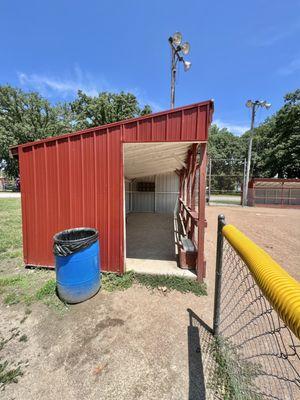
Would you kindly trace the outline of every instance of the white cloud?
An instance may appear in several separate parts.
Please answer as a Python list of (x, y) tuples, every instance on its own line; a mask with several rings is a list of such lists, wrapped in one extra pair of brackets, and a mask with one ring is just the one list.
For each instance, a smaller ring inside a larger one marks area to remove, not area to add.
[(56, 95), (58, 95), (63, 98), (76, 95), (78, 90), (81, 90), (88, 95), (95, 96), (100, 91), (109, 90), (107, 83), (104, 80), (96, 82), (88, 74), (84, 74), (79, 67), (75, 67), (74, 72), (67, 77), (48, 76), (44, 74), (27, 74), (23, 72), (18, 73), (19, 80), (22, 86), (38, 90), (43, 95), (49, 97)]
[(79, 89), (90, 96), (96, 96), (99, 92), (106, 91), (115, 92), (115, 93), (123, 91), (133, 93), (137, 98), (141, 107), (148, 103), (154, 112), (159, 111), (163, 108), (158, 103), (149, 99), (143, 92), (136, 88), (132, 89), (124, 88), (118, 89), (112, 86), (103, 78), (96, 78), (87, 73), (82, 71), (80, 67), (76, 66), (71, 74), (70, 73), (66, 76), (52, 76), (45, 74), (35, 74), (37, 73), (28, 74), (21, 72), (18, 73), (18, 78), (20, 83), (24, 88), (36, 90), (44, 96), (49, 98), (54, 97), (65, 99), (76, 96)]
[(222, 128), (226, 128), (232, 133), (239, 136), (246, 132), (248, 129), (249, 131), (249, 126), (236, 124), (228, 122), (225, 122), (219, 119), (217, 119), (213, 121), (213, 124), (215, 124), (219, 127)]
[(300, 70), (300, 57), (291, 61), (289, 64), (284, 67), (280, 68), (278, 71), (279, 74), (284, 75), (290, 75)]

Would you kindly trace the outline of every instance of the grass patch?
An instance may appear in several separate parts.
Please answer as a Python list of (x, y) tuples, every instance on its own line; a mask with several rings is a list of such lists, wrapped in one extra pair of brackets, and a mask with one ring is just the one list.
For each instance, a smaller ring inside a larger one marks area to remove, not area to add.
[(18, 198), (4, 198), (0, 200), (0, 218), (1, 222), (0, 227), (0, 260), (19, 259), (21, 260), (22, 254), (22, 241), (21, 218), (21, 200)]
[(21, 299), (19, 294), (15, 292), (10, 292), (4, 299), (4, 304), (8, 305), (12, 305), (20, 303)]
[(13, 286), (18, 286), (24, 284), (24, 282), (28, 280), (27, 276), (23, 275), (15, 275), (17, 276), (5, 277), (0, 277), (0, 287)]
[(49, 296), (56, 295), (56, 280), (54, 279), (50, 279), (36, 292), (35, 297), (38, 300), (42, 300)]
[(225, 200), (216, 200), (214, 199), (210, 201), (210, 203), (223, 204), (235, 204), (240, 205), (241, 203), (241, 201), (239, 200), (223, 199)]
[(176, 290), (182, 293), (186, 293), (191, 292), (198, 296), (207, 295), (206, 286), (204, 283), (198, 283), (197, 281), (181, 277), (165, 275), (158, 275), (140, 274), (130, 271), (120, 276), (115, 274), (110, 273), (106, 273), (102, 274), (102, 289), (106, 290), (110, 292), (117, 290), (124, 290), (129, 288), (135, 283), (142, 285), (150, 289), (157, 289), (163, 287), (169, 290)]
[[(55, 278), (49, 279), (49, 275), (53, 273), (49, 271), (33, 271), (20, 275), (4, 277), (0, 278), (0, 294), (4, 294), (4, 304), (11, 306), (20, 303), (29, 305), (37, 301), (41, 301), (48, 306), (52, 307), (60, 311), (65, 310), (67, 306), (56, 296), (56, 282)], [(24, 323), (28, 315), (31, 311), (27, 309), (24, 317), (20, 323)]]
[(261, 367), (251, 362), (242, 359), (239, 354), (237, 346), (235, 346), (229, 341), (223, 338), (219, 337), (213, 340), (211, 347), (212, 352), (216, 365), (216, 367), (209, 383), (209, 387), (224, 400), (262, 400), (262, 396), (255, 392), (256, 388), (254, 381), (257, 376), (261, 373)]
[(102, 279), (101, 283), (104, 290), (111, 292), (117, 290), (124, 290), (129, 288), (133, 285), (134, 279), (134, 274), (131, 270), (122, 275), (119, 275), (111, 273), (102, 273)]
[(197, 296), (207, 295), (206, 285), (204, 283), (200, 283), (195, 280), (189, 279), (182, 277), (167, 275), (159, 275), (139, 274), (135, 274), (135, 280), (142, 285), (153, 289), (157, 288), (164, 287), (170, 290), (174, 290), (178, 291), (182, 293), (187, 293), (191, 292)]

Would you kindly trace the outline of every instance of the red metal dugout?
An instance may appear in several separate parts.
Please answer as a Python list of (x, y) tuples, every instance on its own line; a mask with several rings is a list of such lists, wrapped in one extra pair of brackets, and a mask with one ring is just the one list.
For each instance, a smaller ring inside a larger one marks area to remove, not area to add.
[[(197, 267), (198, 277), (201, 281), (205, 274), (204, 249), (204, 226), (206, 147), (209, 126), (211, 122), (213, 110), (213, 101), (207, 101), (175, 109), (93, 128), (60, 136), (50, 138), (17, 146), (11, 149), (12, 154), (19, 159), (22, 199), (22, 220), (24, 261), (26, 265), (35, 266), (54, 267), (54, 258), (52, 252), (52, 237), (56, 232), (72, 227), (86, 226), (95, 227), (99, 230), (101, 245), (101, 261), (103, 270), (119, 273), (124, 273), (124, 143), (170, 143), (179, 142), (187, 144), (186, 165), (179, 159), (177, 165), (172, 164), (180, 177), (181, 184), (187, 184), (189, 194), (186, 200), (191, 204), (182, 204), (198, 228), (198, 254)], [(195, 212), (194, 179), (196, 168), (196, 149), (201, 155), (199, 193), (199, 212)], [(165, 160), (161, 167), (161, 171), (168, 164)]]

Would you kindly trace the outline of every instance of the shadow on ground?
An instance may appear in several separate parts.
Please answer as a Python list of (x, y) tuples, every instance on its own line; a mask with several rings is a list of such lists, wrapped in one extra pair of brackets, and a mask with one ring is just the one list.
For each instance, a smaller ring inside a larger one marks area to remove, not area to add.
[(211, 349), (212, 349), (213, 335), (212, 330), (192, 309), (187, 309), (189, 316), (189, 324), (187, 328), (188, 344), (189, 383), (189, 400), (200, 400), (219, 399), (217, 393), (213, 390), (212, 385), (213, 373), (215, 365)]

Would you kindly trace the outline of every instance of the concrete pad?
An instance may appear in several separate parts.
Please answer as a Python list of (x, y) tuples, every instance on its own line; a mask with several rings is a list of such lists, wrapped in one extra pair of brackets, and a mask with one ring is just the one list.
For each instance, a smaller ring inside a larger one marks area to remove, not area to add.
[(179, 268), (177, 261), (177, 257), (174, 238), (174, 226), (173, 221), (175, 217), (171, 214), (145, 213), (130, 213), (127, 219), (126, 230), (126, 270), (131, 270), (142, 273), (172, 275), (186, 277), (196, 279), (195, 273), (191, 271)]
[(158, 260), (136, 259), (130, 258), (126, 258), (126, 270), (132, 270), (138, 273), (154, 274), (159, 275), (173, 275), (192, 279), (196, 279), (196, 275), (193, 271), (186, 270), (179, 268), (176, 261)]

